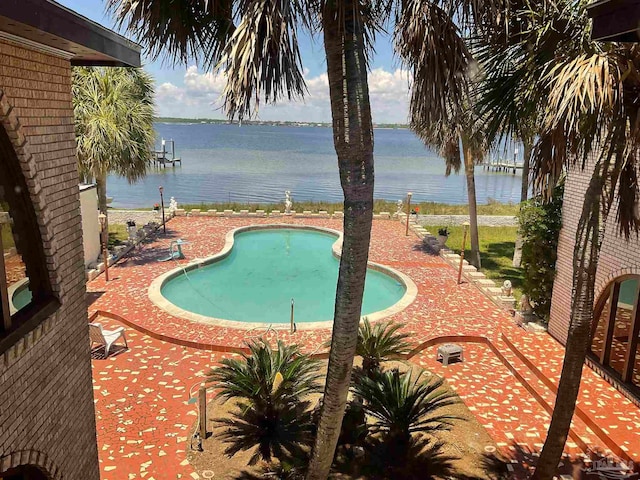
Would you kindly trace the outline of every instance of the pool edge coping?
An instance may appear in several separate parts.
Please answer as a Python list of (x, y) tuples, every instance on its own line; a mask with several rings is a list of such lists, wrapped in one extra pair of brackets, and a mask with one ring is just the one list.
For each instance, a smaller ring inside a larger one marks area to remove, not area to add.
[[(230, 254), (234, 246), (236, 234), (257, 230), (285, 229), (311, 230), (333, 235), (338, 237), (332, 246), (332, 254), (340, 260), (343, 237), (343, 233), (337, 230), (323, 227), (307, 225), (275, 224), (264, 225), (251, 225), (239, 227), (228, 231), (225, 235), (225, 244), (219, 252), (206, 258), (196, 258), (185, 265), (181, 265), (155, 278), (148, 287), (148, 298), (157, 307), (175, 317), (192, 321), (203, 324), (236, 329), (247, 330), (269, 327), (278, 330), (290, 330), (289, 323), (244, 322), (208, 316), (182, 309), (164, 297), (161, 293), (161, 289), (164, 283), (186, 271), (203, 267), (222, 260)], [(388, 275), (405, 285), (406, 292), (397, 302), (387, 308), (361, 317), (374, 322), (396, 314), (407, 308), (417, 297), (418, 291), (417, 287), (411, 278), (396, 269), (377, 263), (368, 261), (367, 267)], [(334, 320), (316, 322), (303, 322), (295, 324), (297, 330), (332, 329)]]

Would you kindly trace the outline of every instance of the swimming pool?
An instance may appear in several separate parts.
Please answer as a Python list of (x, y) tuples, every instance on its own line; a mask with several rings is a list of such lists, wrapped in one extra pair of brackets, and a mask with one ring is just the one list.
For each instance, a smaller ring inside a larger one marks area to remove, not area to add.
[(28, 278), (23, 278), (23, 279), (15, 283), (8, 288), (8, 295), (10, 300), (9, 305), (11, 315), (12, 315), (23, 308), (31, 302), (32, 298), (32, 293), (29, 288), (29, 282)]
[[(227, 237), (227, 244), (220, 254), (185, 268), (177, 268), (155, 280), (149, 292), (152, 301), (174, 315), (200, 321), (231, 322), (237, 326), (256, 324), (289, 324), (292, 298), (295, 304), (294, 315), (297, 326), (312, 326), (331, 321), (333, 317), (339, 262), (338, 258), (341, 233), (327, 229), (266, 226), (235, 229)], [(362, 311), (363, 316), (377, 317), (389, 315), (403, 308), (415, 297), (415, 285), (405, 276), (388, 268), (371, 264), (367, 274)]]

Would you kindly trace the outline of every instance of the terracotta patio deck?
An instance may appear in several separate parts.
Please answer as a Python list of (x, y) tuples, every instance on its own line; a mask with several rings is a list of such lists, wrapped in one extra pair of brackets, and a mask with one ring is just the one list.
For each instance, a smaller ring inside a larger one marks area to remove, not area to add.
[[(225, 234), (231, 229), (250, 224), (287, 223), (316, 225), (341, 230), (341, 220), (283, 218), (279, 220), (254, 218), (181, 217), (172, 219), (167, 226), (167, 233), (142, 246), (110, 270), (111, 283), (105, 285), (103, 274), (88, 285), (91, 299), (90, 313), (100, 312), (106, 325), (125, 324), (131, 340), (131, 349), (107, 360), (95, 359), (94, 378), (99, 445), (103, 479), (164, 478), (190, 478), (194, 471), (184, 462), (188, 426), (195, 421), (195, 407), (186, 403), (189, 388), (199, 380), (198, 374), (207, 369), (227, 352), (242, 347), (249, 336), (258, 333), (196, 323), (170, 316), (149, 301), (146, 290), (153, 279), (176, 266), (173, 262), (157, 262), (167, 255), (169, 242), (179, 237), (192, 242), (184, 251), (189, 260), (213, 255), (223, 247)], [(543, 442), (555, 396), (554, 391), (564, 350), (551, 336), (530, 334), (516, 327), (510, 315), (497, 307), (471, 284), (456, 285), (456, 272), (441, 259), (424, 252), (416, 236), (404, 237), (404, 226), (396, 221), (374, 221), (370, 260), (392, 267), (409, 276), (418, 287), (418, 296), (410, 306), (392, 317), (393, 321), (404, 323), (418, 349), (411, 361), (446, 377), (505, 453), (522, 463), (521, 450), (538, 452)], [(640, 410), (590, 370), (586, 368), (576, 417), (566, 451), (573, 456), (591, 450), (612, 453), (622, 459), (640, 461)], [(435, 345), (451, 339), (465, 343), (465, 362), (444, 367), (435, 361)], [(278, 334), (282, 340), (300, 344), (307, 352), (315, 352), (330, 335), (330, 330), (312, 330)]]

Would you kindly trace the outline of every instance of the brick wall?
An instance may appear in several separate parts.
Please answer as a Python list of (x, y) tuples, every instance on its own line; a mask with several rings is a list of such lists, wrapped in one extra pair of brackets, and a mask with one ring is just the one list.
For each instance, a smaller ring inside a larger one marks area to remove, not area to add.
[(70, 81), (71, 67), (67, 59), (0, 39), (0, 120), (12, 140), (26, 179), (38, 218), (53, 289), (61, 304), (58, 311), (0, 358), (0, 472), (18, 464), (31, 463), (44, 467), (52, 478), (95, 480), (99, 478), (85, 294), (82, 237)]
[[(563, 226), (560, 234), (558, 250), (557, 273), (553, 291), (553, 298), (549, 326), (549, 332), (562, 343), (565, 344), (569, 324), (572, 293), (572, 281), (573, 267), (572, 263), (576, 229), (581, 214), (584, 197), (593, 169), (593, 163), (586, 165), (584, 172), (578, 168), (574, 168), (569, 172), (565, 189), (563, 208)], [(596, 302), (612, 279), (624, 274), (640, 274), (640, 239), (635, 235), (628, 241), (619, 235), (616, 220), (617, 205), (613, 204), (606, 227), (606, 232), (600, 255), (596, 281), (595, 296)]]

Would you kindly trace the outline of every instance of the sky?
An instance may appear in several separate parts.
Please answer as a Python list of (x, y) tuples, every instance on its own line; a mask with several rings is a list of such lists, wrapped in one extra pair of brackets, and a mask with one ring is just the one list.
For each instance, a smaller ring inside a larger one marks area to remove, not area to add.
[[(220, 109), (220, 94), (224, 85), (224, 78), (219, 74), (199, 68), (194, 59), (185, 64), (173, 65), (161, 58), (155, 61), (145, 56), (143, 51), (143, 67), (154, 77), (156, 84), (156, 112), (158, 116), (165, 116), (189, 118), (225, 118)], [(279, 121), (330, 122), (329, 95), (322, 37), (311, 38), (301, 31), (299, 41), (308, 93), (303, 101), (292, 102), (283, 101), (276, 105), (262, 105), (256, 119)], [(369, 76), (369, 85), (373, 119), (375, 123), (407, 123), (408, 107), (408, 76), (393, 54), (390, 38), (385, 35), (378, 38)], [(109, 28), (114, 29), (114, 21), (105, 11), (104, 0), (56, 0), (61, 4)]]

